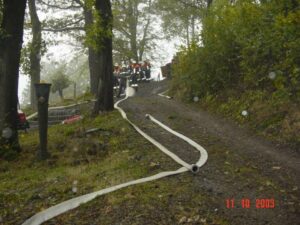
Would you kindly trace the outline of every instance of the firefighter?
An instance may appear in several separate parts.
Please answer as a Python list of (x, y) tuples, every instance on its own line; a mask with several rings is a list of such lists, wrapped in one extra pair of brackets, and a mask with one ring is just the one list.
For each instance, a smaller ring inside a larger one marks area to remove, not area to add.
[(139, 69), (139, 67), (136, 62), (137, 61), (133, 60), (131, 65), (132, 79), (132, 87), (138, 87), (137, 80), (138, 73)]
[(136, 63), (135, 66), (135, 70), (137, 78), (137, 82), (140, 83), (141, 81), (141, 64), (140, 63)]
[(113, 78), (114, 90), (116, 90), (118, 88), (119, 84), (119, 79), (118, 79), (120, 72), (121, 69), (118, 63), (116, 63), (114, 64), (113, 73)]
[(145, 60), (142, 64), (141, 69), (143, 73), (143, 81), (147, 81), (146, 73), (147, 69), (147, 63), (146, 65)]
[(139, 64), (139, 77), (141, 82), (145, 82), (146, 79), (145, 74), (145, 70), (143, 61), (140, 61)]
[(146, 80), (148, 82), (150, 82), (151, 78), (151, 65), (149, 61), (147, 60), (145, 60), (144, 63), (145, 70)]
[(118, 98), (120, 98), (121, 94), (125, 91), (126, 87), (126, 83), (127, 77), (129, 73), (128, 72), (128, 67), (124, 64), (122, 64), (122, 67), (119, 74), (119, 91), (117, 97)]
[(118, 75), (120, 72), (121, 68), (118, 63), (116, 63), (114, 64), (113, 73)]

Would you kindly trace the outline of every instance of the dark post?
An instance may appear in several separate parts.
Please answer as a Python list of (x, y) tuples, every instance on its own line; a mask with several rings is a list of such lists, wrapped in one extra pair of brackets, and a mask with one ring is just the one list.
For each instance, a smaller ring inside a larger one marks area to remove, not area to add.
[(43, 160), (49, 157), (49, 153), (47, 151), (47, 140), (48, 120), (48, 108), (49, 96), (51, 84), (45, 83), (37, 83), (39, 84), (35, 84), (37, 100), (38, 104), (38, 117), (39, 131), (40, 145), (40, 149), (38, 152), (38, 158), (42, 160)]

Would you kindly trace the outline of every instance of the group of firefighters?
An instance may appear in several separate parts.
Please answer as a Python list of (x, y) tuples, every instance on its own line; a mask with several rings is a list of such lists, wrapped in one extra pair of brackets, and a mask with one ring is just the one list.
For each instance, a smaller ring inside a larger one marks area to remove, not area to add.
[(127, 79), (129, 79), (129, 85), (134, 88), (137, 89), (138, 87), (138, 83), (143, 82), (150, 82), (151, 74), (151, 66), (149, 61), (147, 59), (146, 61), (137, 63), (137, 62), (133, 60), (128, 63), (122, 62), (122, 64), (115, 63), (113, 70), (114, 78), (114, 90), (118, 90), (117, 97), (120, 97), (121, 93), (125, 90), (127, 84), (126, 83)]

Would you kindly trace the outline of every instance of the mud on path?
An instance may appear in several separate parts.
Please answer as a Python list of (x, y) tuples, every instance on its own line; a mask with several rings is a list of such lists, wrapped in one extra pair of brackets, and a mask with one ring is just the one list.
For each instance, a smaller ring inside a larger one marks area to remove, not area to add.
[[(209, 158), (207, 163), (196, 176), (192, 177), (190, 193), (182, 194), (193, 197), (196, 193), (206, 193), (207, 199), (206, 204), (194, 206), (198, 209), (199, 213), (210, 212), (231, 224), (270, 224), (274, 225), (289, 224), (294, 225), (299, 223), (300, 219), (299, 204), (300, 166), (299, 153), (288, 149), (282, 148), (275, 144), (267, 141), (244, 128), (239, 127), (234, 123), (189, 106), (175, 100), (171, 100), (156, 95), (167, 89), (167, 81), (148, 84), (141, 86), (136, 96), (121, 104), (131, 120), (153, 137), (183, 159), (190, 163), (196, 162), (199, 156), (189, 145), (160, 128), (145, 118), (145, 114), (150, 114), (165, 124), (198, 142), (208, 151)], [(264, 199), (274, 199), (276, 208), (270, 209), (262, 208)], [(250, 199), (250, 208), (242, 208), (241, 199)], [(234, 208), (226, 208), (226, 199), (234, 199)], [(180, 178), (177, 183), (180, 185)]]

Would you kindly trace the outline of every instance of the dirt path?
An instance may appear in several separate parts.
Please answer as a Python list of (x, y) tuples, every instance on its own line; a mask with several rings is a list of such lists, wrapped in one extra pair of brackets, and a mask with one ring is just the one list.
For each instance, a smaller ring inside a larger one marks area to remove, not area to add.
[[(211, 211), (232, 224), (299, 224), (299, 191), (300, 179), (299, 172), (300, 168), (299, 154), (289, 149), (281, 148), (261, 138), (229, 121), (211, 115), (204, 111), (200, 111), (175, 100), (170, 100), (156, 95), (167, 89), (167, 81), (163, 82), (142, 85), (137, 95), (121, 105), (129, 115), (130, 119), (157, 140), (188, 162), (192, 163), (198, 160), (198, 153), (182, 141), (169, 134), (146, 119), (144, 114), (149, 113), (165, 124), (198, 142), (207, 149), (209, 156), (208, 162), (193, 180), (191, 192), (196, 193), (200, 191), (208, 194), (210, 198), (206, 205), (197, 207), (204, 212)], [(261, 209), (257, 207), (265, 201), (260, 199), (273, 199), (275, 203), (275, 209)], [(234, 199), (235, 207), (229, 210), (226, 206), (226, 199)], [(241, 199), (249, 199), (251, 203), (250, 208), (242, 208)]]
[[(199, 159), (199, 153), (182, 140), (175, 137), (145, 118), (145, 114), (150, 114), (173, 129), (191, 138), (203, 146), (208, 152), (208, 161), (200, 170), (199, 174), (186, 173), (166, 178), (141, 185), (132, 186), (98, 198), (54, 219), (45, 223), (51, 225), (57, 224), (72, 225), (89, 225), (94, 224), (109, 225), (113, 224), (124, 225), (164, 225), (183, 224), (206, 225), (298, 225), (300, 220), (299, 203), (299, 155), (294, 151), (277, 146), (255, 135), (246, 129), (239, 127), (233, 123), (200, 110), (196, 107), (184, 104), (178, 101), (164, 98), (157, 95), (167, 89), (168, 82), (164, 82), (141, 85), (136, 96), (126, 101), (120, 105), (126, 112), (129, 118), (144, 131), (186, 161), (193, 164)], [(147, 157), (151, 170), (172, 170), (177, 166), (173, 161), (162, 160), (165, 155), (155, 148), (147, 148), (146, 144), (140, 144), (139, 154), (133, 157), (137, 161), (141, 157)], [(145, 165), (141, 163), (137, 167), (142, 169)], [(128, 143), (136, 138), (132, 135)], [(139, 140), (140, 135), (136, 133), (137, 136)]]

